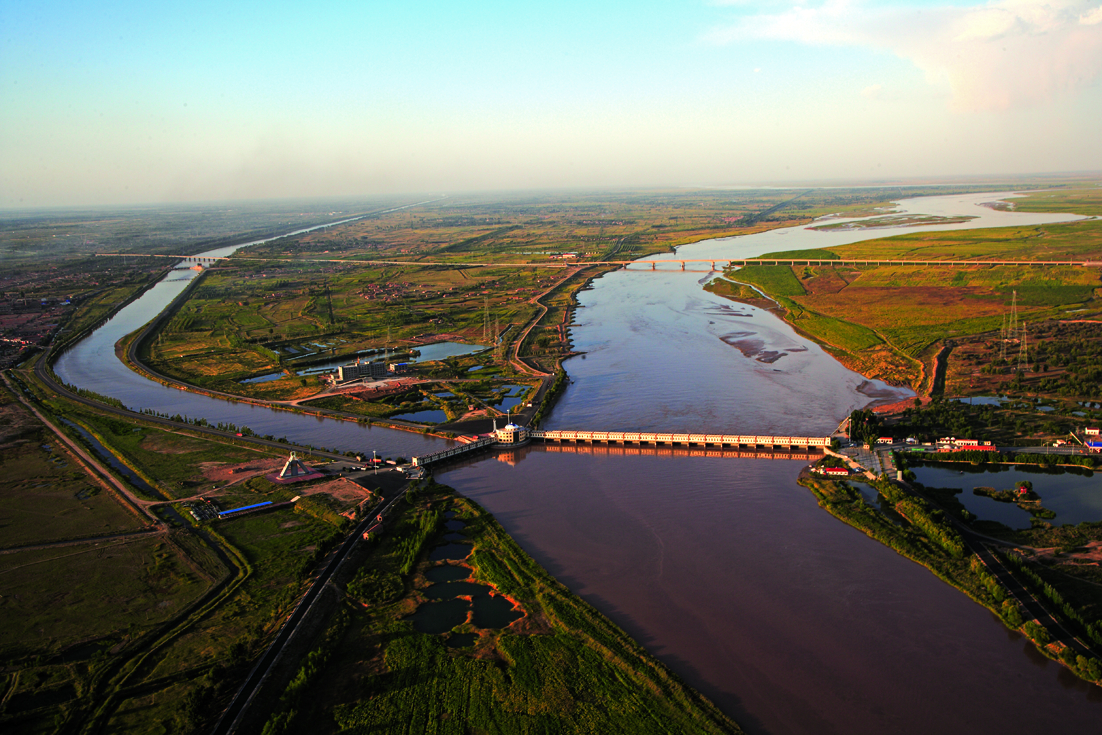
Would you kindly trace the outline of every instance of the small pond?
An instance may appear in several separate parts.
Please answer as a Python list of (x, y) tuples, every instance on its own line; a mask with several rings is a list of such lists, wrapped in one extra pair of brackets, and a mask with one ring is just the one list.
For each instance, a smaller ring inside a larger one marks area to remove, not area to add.
[(1050, 521), (1053, 525), (1076, 524), (1086, 521), (1102, 521), (1102, 473), (1088, 474), (1084, 471), (1049, 472), (1020, 465), (1003, 465), (989, 469), (933, 466), (920, 466), (912, 468), (919, 482), (931, 487), (963, 488), (959, 498), (966, 508), (980, 519), (998, 521), (1012, 528), (1029, 528), (1030, 515), (1013, 504), (1000, 502), (987, 497), (974, 495), (973, 488), (983, 486), (992, 487), (998, 490), (1011, 489), (1026, 480), (1032, 481), (1034, 492), (1039, 495), (1042, 506), (1056, 513), (1056, 518)]
[(438, 409), (433, 409), (393, 415), (388, 418), (401, 420), (432, 424), (443, 423), (448, 420), (446, 411)]
[(410, 618), (416, 630), (423, 633), (440, 634), (466, 622), (468, 611), (471, 612), (471, 624), (482, 629), (499, 629), (524, 616), (522, 612), (515, 609), (512, 602), (501, 596), (492, 594), (493, 589), (487, 585), (466, 581), (435, 583), (423, 592), (430, 601), (422, 604)]
[(521, 403), (524, 399), (523, 397), (528, 386), (522, 385), (505, 385), (506, 392), (502, 402), (497, 406), (501, 410), (509, 410)]
[(457, 598), (434, 602), (429, 602), (421, 604), (410, 618), (414, 627), (418, 632), (435, 635), (447, 632), (466, 621), (470, 610), (470, 603), (464, 599)]
[(440, 342), (416, 347), (421, 354), (412, 360), (416, 362), (423, 362), (468, 355), (487, 349), (486, 346), (475, 345), (452, 342)]
[(471, 570), (467, 567), (452, 565), (442, 565), (428, 569), (424, 575), (428, 581), (435, 583), (441, 583), (462, 581), (467, 580), (470, 576)]
[(463, 648), (472, 646), (476, 642), (479, 637), (477, 633), (465, 633), (461, 634), (453, 634), (447, 639), (445, 644), (451, 648)]
[(1000, 406), (1009, 399), (992, 396), (973, 396), (971, 397), (957, 398), (953, 400), (963, 403), (973, 405), (987, 405)]
[(280, 379), (284, 376), (284, 372), (276, 372), (242, 380), (238, 383), (245, 384), (250, 384), (268, 382)]
[(470, 544), (456, 543), (449, 543), (432, 549), (429, 556), (430, 561), (456, 561), (466, 559), (474, 549)]

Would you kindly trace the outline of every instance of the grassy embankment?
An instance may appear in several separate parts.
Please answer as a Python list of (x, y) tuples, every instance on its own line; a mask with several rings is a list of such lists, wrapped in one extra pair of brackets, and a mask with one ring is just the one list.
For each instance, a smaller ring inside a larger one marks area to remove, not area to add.
[[(1015, 266), (768, 266), (750, 266), (730, 273), (733, 280), (754, 284), (783, 304), (789, 322), (825, 346), (844, 363), (866, 375), (905, 384), (928, 393), (932, 387), (932, 358), (948, 343), (973, 334), (997, 332), (1009, 312), (1015, 290), (1019, 317), (1025, 323), (1072, 318), (1088, 318), (1102, 310), (1096, 291), (1101, 282), (1094, 268)], [(830, 259), (926, 259), (1102, 260), (1102, 222), (1090, 222), (939, 233), (916, 233), (819, 250), (771, 254), (767, 257)], [(1095, 189), (1074, 193), (1079, 209), (1102, 212), (1102, 193)]]
[[(883, 477), (872, 483), (879, 493), (880, 510), (868, 504), (859, 492), (847, 482), (805, 475), (799, 481), (815, 495), (819, 505), (836, 517), (926, 568), (997, 615), (1009, 628), (1020, 631), (1032, 640), (1045, 655), (1061, 661), (1083, 679), (1102, 684), (1102, 661), (1077, 657), (1071, 649), (1052, 641), (1046, 630), (1034, 621), (1026, 620), (1022, 608), (1009, 597), (1006, 590), (980, 560), (968, 550), (964, 540), (949, 521), (944, 511)], [(1049, 606), (1069, 629), (1081, 634), (1096, 645), (1102, 642), (1102, 626), (1092, 622), (1091, 611), (1069, 605), (1054, 587), (1049, 593), (1040, 585), (1029, 584), (1029, 573), (1019, 569), (1014, 576), (1037, 592), (1040, 599), (1048, 598)]]
[[(265, 735), (369, 730), (378, 733), (569, 732), (739, 732), (737, 725), (688, 687), (602, 615), (567, 590), (523, 552), (492, 517), (473, 502), (457, 496), (447, 487), (429, 484), (417, 492), (392, 527), (378, 539), (350, 587), (344, 614), (306, 660), (265, 729)], [(514, 603), (525, 615), (504, 629), (480, 628), (464, 622), (444, 635), (477, 634), (473, 644), (450, 648), (443, 636), (417, 633), (406, 618), (425, 598), (426, 570), (439, 564), (426, 561), (427, 550), (441, 534), (420, 521), (451, 511), (466, 525), (461, 531), (474, 550), (462, 564), (476, 582), (489, 585)], [(411, 558), (416, 561), (409, 575), (401, 574)]]

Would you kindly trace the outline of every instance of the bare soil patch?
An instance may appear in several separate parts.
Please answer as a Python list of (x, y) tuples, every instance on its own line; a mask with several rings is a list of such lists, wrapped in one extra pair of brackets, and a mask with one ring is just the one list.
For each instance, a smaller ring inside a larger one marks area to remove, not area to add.
[(247, 479), (281, 469), (286, 460), (285, 458), (265, 458), (237, 464), (226, 464), (210, 462), (202, 463), (200, 467), (204, 478), (215, 483), (223, 483), (236, 482)]
[(352, 503), (361, 501), (372, 496), (371, 492), (352, 481), (346, 478), (336, 478), (327, 482), (311, 484), (302, 488), (301, 494), (306, 495), (324, 493), (340, 501)]

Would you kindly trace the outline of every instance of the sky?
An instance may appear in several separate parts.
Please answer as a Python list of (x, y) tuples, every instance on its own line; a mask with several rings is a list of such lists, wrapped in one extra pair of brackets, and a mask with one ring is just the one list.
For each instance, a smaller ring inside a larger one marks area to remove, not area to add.
[(0, 0), (0, 208), (589, 187), (682, 187), (754, 185), (796, 181), (871, 180), (1102, 170), (1102, 0), (1018, 0), (929, 2), (690, 0), (367, 1), (153, 3), (124, 1)]

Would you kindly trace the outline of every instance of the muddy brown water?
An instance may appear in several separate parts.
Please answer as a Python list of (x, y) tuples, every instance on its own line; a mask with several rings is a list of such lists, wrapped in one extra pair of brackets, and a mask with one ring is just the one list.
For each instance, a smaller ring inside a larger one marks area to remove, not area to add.
[[(829, 516), (795, 480), (801, 462), (663, 455), (553, 452), (530, 447), (440, 472), (441, 478), (492, 511), (523, 547), (573, 590), (589, 600), (753, 733), (1095, 732), (1102, 712), (1102, 690), (1081, 682), (1000, 624), (991, 614), (923, 569)], [(852, 408), (908, 395), (850, 372), (767, 311), (713, 297), (701, 289), (708, 276), (681, 272), (672, 264), (607, 274), (581, 295), (570, 335), (585, 354), (566, 363), (572, 381), (546, 427), (810, 435), (828, 433)], [(130, 407), (250, 426), (255, 432), (325, 447), (407, 457), (447, 446), (428, 437), (236, 404), (166, 388), (127, 371), (114, 357), (113, 344), (167, 304), (194, 274), (177, 271), (69, 352), (56, 365), (65, 381), (123, 400)], [(886, 230), (821, 232), (789, 228), (741, 238), (706, 241), (654, 259), (746, 257), (776, 251), (829, 246), (895, 234)], [(981, 206), (996, 194), (925, 198), (900, 203), (904, 212), (981, 215), (965, 225), (910, 228), (904, 231), (939, 231), (1067, 220), (1067, 216), (1002, 213)]]
[(572, 590), (596, 606), (752, 733), (907, 733), (962, 732), (1034, 733), (1055, 727), (1060, 732), (1094, 732), (1102, 709), (1102, 689), (1080, 682), (1060, 666), (1040, 656), (1023, 638), (1005, 629), (991, 614), (926, 570), (828, 515), (794, 479), (804, 462), (744, 459), (551, 453), (535, 447), (513, 455), (515, 463), (485, 461), (449, 470), (440, 479), (485, 506), (532, 556)]

